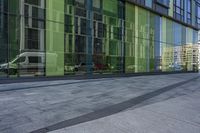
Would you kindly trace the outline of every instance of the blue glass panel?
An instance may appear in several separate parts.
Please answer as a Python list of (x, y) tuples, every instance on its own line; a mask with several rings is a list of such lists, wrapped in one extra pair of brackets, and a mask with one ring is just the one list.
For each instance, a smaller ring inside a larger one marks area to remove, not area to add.
[(145, 3), (146, 6), (152, 8), (152, 0), (146, 0)]

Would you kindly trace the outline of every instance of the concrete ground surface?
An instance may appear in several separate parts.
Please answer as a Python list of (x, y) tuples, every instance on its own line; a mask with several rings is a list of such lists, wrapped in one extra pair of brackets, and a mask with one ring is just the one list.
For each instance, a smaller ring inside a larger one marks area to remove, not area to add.
[[(174, 98), (164, 101), (152, 104), (139, 108), (126, 110), (126, 111), (93, 121), (88, 122), (59, 130), (53, 131), (50, 133), (200, 133), (200, 95), (200, 91), (192, 92), (189, 94)], [(200, 80), (198, 80), (199, 84)]]
[(30, 132), (75, 133), (200, 133), (200, 81), (199, 74), (195, 73), (188, 73), (186, 74), (178, 74), (162, 75), (116, 78), (88, 80), (70, 80), (48, 81), (28, 83), (22, 83), (4, 84), (0, 85), (0, 133), (26, 133)]

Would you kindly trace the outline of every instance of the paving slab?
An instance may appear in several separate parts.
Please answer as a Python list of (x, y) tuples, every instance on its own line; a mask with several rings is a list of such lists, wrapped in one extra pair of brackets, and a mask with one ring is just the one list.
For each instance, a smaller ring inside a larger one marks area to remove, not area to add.
[[(180, 82), (184, 82), (188, 80), (198, 76), (198, 74), (194, 73), (189, 73), (185, 74), (158, 75), (150, 76), (130, 77), (116, 78), (106, 79), (84, 80), (71, 80), (49, 81), (29, 83), (17, 83), (0, 85), (0, 133), (25, 133), (29, 132), (55, 124), (60, 122), (78, 117), (89, 113), (94, 112), (107, 107), (124, 102), (133, 98), (153, 92), (161, 88), (169, 86)], [(166, 99), (172, 96), (175, 97), (181, 95), (178, 93), (183, 91), (179, 91), (175, 93), (167, 93)], [(188, 88), (183, 88), (187, 93), (195, 91), (194, 89)], [(156, 100), (151, 100), (153, 101), (144, 103), (144, 105), (149, 104), (153, 102), (159, 102)], [(141, 107), (144, 106), (142, 102)], [(161, 97), (161, 101), (163, 100)]]
[[(194, 92), (190, 93), (174, 98), (173, 98), (159, 102), (134, 109), (130, 109), (120, 113), (96, 120), (84, 123), (54, 131), (49, 133), (200, 133), (200, 100), (199, 102), (200, 96), (200, 88), (199, 89)], [(200, 86), (200, 80), (198, 80), (198, 85)], [(192, 86), (189, 87), (192, 88)]]

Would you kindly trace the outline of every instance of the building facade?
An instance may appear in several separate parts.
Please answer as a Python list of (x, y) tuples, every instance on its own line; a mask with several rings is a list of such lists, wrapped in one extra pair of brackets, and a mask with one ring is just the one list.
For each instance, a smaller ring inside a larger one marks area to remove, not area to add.
[(198, 50), (197, 46), (198, 38), (198, 31), (200, 28), (200, 0), (0, 0), (0, 77), (46, 76), (80, 75), (83, 74), (102, 74), (125, 73), (172, 72), (181, 71), (196, 71), (198, 68)]
[(198, 33), (198, 42), (200, 42), (200, 30)]

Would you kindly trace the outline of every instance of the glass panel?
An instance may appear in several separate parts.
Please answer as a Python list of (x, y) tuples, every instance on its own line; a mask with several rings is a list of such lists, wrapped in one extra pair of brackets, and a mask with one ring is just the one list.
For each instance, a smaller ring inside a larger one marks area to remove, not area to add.
[(134, 73), (136, 68), (135, 61), (135, 6), (131, 4), (127, 3), (126, 4), (126, 33), (125, 42), (126, 40), (125, 47), (125, 72), (127, 73), (131, 72), (129, 73)]
[[(152, 13), (150, 13), (150, 19), (149, 34), (149, 44), (148, 48), (149, 50), (149, 56), (148, 54), (149, 58), (149, 63), (148, 61), (149, 68), (149, 72), (153, 72), (157, 71), (155, 69), (156, 67), (155, 62), (156, 64), (155, 55), (155, 46), (156, 48), (155, 43), (156, 45), (155, 41), (156, 42), (155, 36), (156, 32), (156, 28), (155, 27), (160, 25), (156, 25), (156, 20), (157, 22), (156, 17), (156, 15)], [(159, 33), (158, 30), (157, 32)]]
[[(147, 15), (147, 11), (140, 8), (137, 8), (136, 10), (138, 9), (138, 17), (136, 17), (137, 20), (135, 21), (138, 21), (136, 25), (137, 29), (136, 27), (136, 31), (137, 33), (136, 38), (138, 38), (138, 39), (135, 45), (136, 45), (136, 72), (147, 72), (148, 67), (147, 64), (148, 59), (147, 58), (148, 53), (147, 55), (148, 50), (147, 52), (148, 38), (147, 39), (148, 31), (148, 27), (147, 20), (148, 16)], [(145, 17), (140, 17), (141, 15)]]
[[(78, 33), (79, 31), (79, 24), (77, 16), (75, 22), (74, 9), (75, 8), (73, 2), (71, 0), (67, 0), (67, 2), (65, 4), (65, 10), (67, 10), (65, 17), (65, 42), (64, 47), (65, 45), (64, 64), (64, 70), (65, 74), (74, 74), (75, 72), (76, 59), (75, 55), (75, 33)], [(75, 28), (76, 26), (76, 30)]]
[(102, 8), (101, 7), (101, 0), (93, 0), (93, 7), (94, 7), (98, 9)]
[(9, 10), (10, 14), (11, 12), (15, 15), (8, 15), (8, 38), (9, 54), (8, 72), (8, 73), (10, 77), (15, 77), (19, 76), (19, 66), (17, 64), (19, 63), (12, 63), (11, 61), (19, 55), (20, 45), (19, 46), (20, 40), (20, 17), (18, 17), (19, 13), (19, 1), (17, 0), (11, 1), (13, 0), (9, 0), (8, 3)]
[(49, 76), (64, 75), (64, 33), (64, 1), (53, 0), (49, 0), (47, 1), (46, 2), (46, 19), (49, 21), (46, 21), (46, 75)]
[(4, 1), (0, 1), (0, 6), (3, 8), (0, 8), (0, 78), (2, 77), (6, 77), (8, 72), (7, 73), (8, 69), (7, 69), (8, 67), (8, 33), (7, 35), (8, 29), (8, 25), (7, 21), (8, 16), (3, 13), (3, 9), (7, 7), (7, 3)]
[(174, 61), (174, 48), (173, 44), (174, 46), (173, 37), (173, 25), (172, 21), (165, 18), (162, 18), (162, 34), (163, 32), (162, 37), (162, 71), (167, 71), (165, 72), (173, 71), (174, 67), (173, 69)]
[(25, 4), (26, 3), (39, 6), (41, 5), (41, 0), (25, 0)]
[(145, 5), (151, 8), (152, 6), (152, 0), (146, 0), (145, 3)]
[[(20, 0), (0, 0), (0, 45), (1, 49), (0, 54), (0, 77), (5, 77), (9, 75), (10, 77), (29, 76), (42, 76), (46, 74), (46, 76), (61, 76), (65, 74), (73, 74), (75, 75), (93, 73), (95, 74), (120, 73), (125, 71), (126, 73), (153, 72), (191, 71), (197, 69), (197, 44), (196, 46), (197, 31), (155, 14), (149, 11), (127, 2), (116, 0), (45, 0), (24, 0), (23, 4)], [(158, 0), (154, 6), (156, 10), (181, 20), (183, 19), (184, 12), (183, 3), (181, 0), (166, 0)], [(200, 23), (199, 5), (195, 9), (191, 9), (196, 6), (189, 1), (185, 8), (186, 22), (189, 24), (195, 22)], [(141, 4), (152, 8), (152, 0), (136, 0)], [(196, 16), (192, 14), (194, 10), (197, 10)], [(23, 6), (24, 10), (18, 8)], [(94, 2), (90, 4), (87, 2)]]
[(107, 0), (103, 0), (103, 9), (104, 15), (103, 19), (104, 27), (104, 34), (103, 43), (104, 47), (102, 55), (105, 55), (100, 58), (102, 63), (101, 64), (97, 63), (97, 69), (99, 69), (103, 71), (104, 72), (109, 72), (113, 73), (118, 72), (116, 73), (122, 72), (123, 68), (122, 47), (122, 38), (121, 40), (122, 35), (122, 31), (120, 30), (122, 27), (122, 20), (118, 17), (120, 17), (120, 15), (118, 11), (118, 4), (119, 4), (117, 0), (113, 0), (109, 1)]

